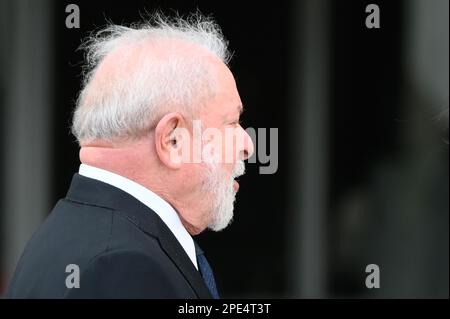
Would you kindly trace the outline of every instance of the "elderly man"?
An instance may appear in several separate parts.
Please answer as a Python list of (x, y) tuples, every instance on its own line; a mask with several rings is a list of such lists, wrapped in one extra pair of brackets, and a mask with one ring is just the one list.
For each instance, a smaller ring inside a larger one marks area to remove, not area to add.
[[(135, 27), (111, 26), (90, 38), (86, 43), (88, 65), (84, 83), (75, 111), (72, 130), (80, 145), (80, 170), (74, 176), (67, 196), (59, 201), (45, 222), (32, 237), (19, 262), (7, 294), (11, 298), (219, 298), (212, 270), (203, 253), (192, 237), (207, 229), (218, 231), (229, 225), (233, 215), (233, 205), (238, 187), (235, 178), (244, 173), (244, 162), (253, 152), (253, 142), (239, 123), (242, 105), (233, 76), (227, 66), (229, 56), (226, 43), (218, 26), (211, 20), (196, 15), (184, 20), (154, 16), (151, 22)], [(213, 129), (214, 134), (203, 134), (209, 129)], [(230, 136), (233, 143), (224, 143)], [(195, 134), (196, 127), (202, 134)]]

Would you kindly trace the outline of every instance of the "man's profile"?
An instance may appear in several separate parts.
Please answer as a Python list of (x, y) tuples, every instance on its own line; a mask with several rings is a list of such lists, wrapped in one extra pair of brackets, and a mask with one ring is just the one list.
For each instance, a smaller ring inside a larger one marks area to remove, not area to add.
[[(212, 271), (203, 252), (192, 237), (208, 229), (218, 231), (224, 229), (233, 218), (233, 206), (238, 185), (235, 179), (244, 173), (244, 162), (253, 152), (252, 140), (238, 122), (243, 108), (234, 78), (227, 65), (230, 55), (220, 28), (211, 20), (196, 14), (187, 19), (170, 19), (156, 14), (146, 23), (131, 27), (112, 25), (90, 37), (84, 46), (87, 52), (87, 70), (74, 113), (72, 131), (80, 146), (80, 168), (73, 178), (66, 197), (58, 201), (46, 220), (29, 241), (18, 264), (6, 296), (14, 298), (220, 298)], [(195, 122), (203, 133), (209, 129), (209, 134), (195, 134)]]

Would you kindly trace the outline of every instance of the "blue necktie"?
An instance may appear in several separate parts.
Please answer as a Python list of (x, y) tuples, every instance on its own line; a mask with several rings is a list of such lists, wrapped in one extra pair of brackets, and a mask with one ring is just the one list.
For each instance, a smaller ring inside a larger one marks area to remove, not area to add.
[(218, 292), (215, 281), (214, 277), (213, 272), (204, 254), (203, 250), (199, 247), (197, 243), (195, 243), (196, 254), (199, 270), (203, 278), (203, 279), (211, 294), (214, 299), (218, 299), (220, 298)]

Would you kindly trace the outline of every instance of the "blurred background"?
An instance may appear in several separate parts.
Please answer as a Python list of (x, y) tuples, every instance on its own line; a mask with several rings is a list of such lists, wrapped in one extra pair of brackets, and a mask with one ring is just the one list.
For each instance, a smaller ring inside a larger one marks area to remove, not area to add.
[[(260, 175), (258, 164), (249, 164), (246, 175), (242, 177), (233, 224), (221, 233), (203, 233), (198, 239), (213, 267), (224, 298), (449, 298), (449, 175), (448, 168), (449, 43), (449, 0), (361, 1), (298, 0), (267, 2), (164, 0), (160, 1), (0, 0), (0, 222), (0, 295), (5, 289), (25, 244), (59, 198), (64, 197), (73, 175), (79, 168), (78, 147), (70, 131), (71, 116), (80, 86), (83, 52), (77, 49), (82, 39), (105, 24), (107, 19), (117, 24), (139, 22), (143, 14), (159, 9), (167, 14), (184, 14), (198, 10), (214, 17), (222, 28), (234, 54), (231, 66), (246, 109), (242, 122), (248, 127), (278, 128), (278, 171), (271, 175)], [(377, 264), (380, 269), (380, 289), (368, 289), (365, 284), (367, 264)], [(72, 2), (80, 8), (80, 28), (66, 29), (66, 8)], [(366, 27), (366, 5), (376, 3), (380, 10), (380, 29)]]

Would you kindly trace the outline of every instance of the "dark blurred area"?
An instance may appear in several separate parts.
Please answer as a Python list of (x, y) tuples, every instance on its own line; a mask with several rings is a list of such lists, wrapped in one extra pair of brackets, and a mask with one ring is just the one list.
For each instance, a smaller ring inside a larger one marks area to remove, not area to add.
[[(449, 298), (449, 188), (448, 155), (449, 57), (449, 4), (448, 0), (372, 1), (291, 0), (267, 3), (228, 1), (112, 1), (0, 0), (0, 114), (1, 128), (0, 239), (0, 294), (5, 290), (16, 263), (27, 241), (58, 199), (65, 196), (73, 174), (79, 170), (78, 146), (70, 132), (71, 117), (80, 86), (84, 54), (78, 48), (84, 38), (110, 21), (118, 25), (141, 21), (145, 14), (158, 9), (167, 14), (186, 14), (197, 10), (216, 19), (235, 54), (230, 65), (246, 109), (243, 115), (244, 127), (278, 128), (278, 171), (271, 175), (260, 175), (258, 164), (248, 164), (247, 173), (241, 180), (233, 224), (221, 233), (202, 233), (198, 240), (208, 255), (225, 298)], [(365, 284), (367, 264), (379, 265), (381, 288), (369, 290)], [(80, 28), (68, 29), (65, 24), (67, 4), (76, 3), (80, 9)], [(376, 3), (380, 10), (380, 29), (366, 27), (366, 5)]]

